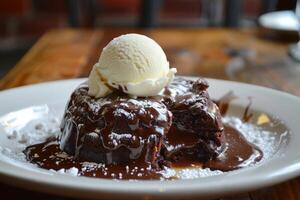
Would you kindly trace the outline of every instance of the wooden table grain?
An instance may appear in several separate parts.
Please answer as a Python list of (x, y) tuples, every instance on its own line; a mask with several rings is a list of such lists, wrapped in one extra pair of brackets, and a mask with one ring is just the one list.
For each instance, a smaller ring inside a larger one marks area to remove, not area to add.
[[(136, 29), (108, 29), (90, 30), (62, 29), (49, 31), (35, 44), (19, 62), (0, 82), (0, 89), (2, 90), (25, 85), (48, 81), (88, 76), (90, 69), (99, 57), (101, 50), (112, 38), (122, 34), (133, 32), (145, 34), (156, 40), (164, 49), (172, 66), (177, 68), (180, 75), (188, 75), (199, 76), (244, 82), (268, 87), (283, 91), (300, 96), (300, 64), (292, 60), (287, 54), (288, 43), (284, 40), (274, 40), (259, 29), (224, 29), (217, 28), (213, 29), (154, 29), (150, 30)], [(260, 200), (282, 199), (293, 200), (300, 199), (300, 177), (292, 180), (270, 187), (220, 199), (245, 199)], [(33, 199), (63, 199), (61, 197), (29, 191), (2, 184), (0, 184), (0, 195), (10, 195), (11, 199), (15, 199), (26, 196), (33, 196)]]

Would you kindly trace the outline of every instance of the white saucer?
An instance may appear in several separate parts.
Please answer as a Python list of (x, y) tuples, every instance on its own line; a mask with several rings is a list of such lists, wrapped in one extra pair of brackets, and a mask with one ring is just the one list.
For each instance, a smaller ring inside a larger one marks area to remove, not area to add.
[[(229, 114), (236, 115), (243, 112), (245, 107), (248, 103), (248, 96), (252, 97), (252, 101), (251, 112), (258, 113), (262, 112), (276, 117), (283, 122), (289, 131), (286, 135), (286, 143), (279, 145), (275, 154), (258, 165), (218, 175), (189, 180), (161, 181), (119, 181), (82, 177), (76, 177), (65, 174), (51, 173), (45, 170), (35, 168), (30, 165), (7, 156), (0, 154), (0, 181), (9, 184), (33, 190), (73, 197), (107, 199), (117, 198), (127, 199), (141, 198), (148, 199), (153, 198), (178, 199), (194, 197), (210, 198), (214, 198), (228, 194), (248, 191), (272, 185), (296, 177), (300, 175), (300, 153), (299, 149), (300, 141), (300, 136), (299, 132), (300, 126), (299, 116), (300, 110), (300, 98), (289, 94), (262, 87), (234, 82), (224, 81), (220, 80), (208, 79), (210, 86), (209, 91), (212, 98), (217, 99), (229, 91), (233, 91), (239, 98), (234, 101), (231, 107)], [(84, 79), (72, 79), (74, 80), (58, 81), (22, 87), (0, 92), (0, 106), (1, 104), (0, 116), (7, 115), (7, 113), (34, 106), (45, 105), (49, 106), (57, 116), (61, 116), (70, 94)], [(0, 126), (0, 148), (14, 148), (14, 144), (7, 139), (6, 131), (9, 131), (9, 120), (5, 128)], [(32, 117), (30, 114), (22, 116), (25, 123), (28, 118)]]
[(261, 15), (258, 20), (259, 24), (263, 27), (269, 29), (278, 31), (297, 32), (298, 32), (300, 28), (299, 21), (293, 11), (277, 11), (275, 12), (271, 12)]

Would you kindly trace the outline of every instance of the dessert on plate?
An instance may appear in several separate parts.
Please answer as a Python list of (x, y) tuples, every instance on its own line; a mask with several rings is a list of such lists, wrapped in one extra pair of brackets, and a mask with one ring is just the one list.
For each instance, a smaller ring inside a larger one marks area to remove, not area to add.
[[(250, 163), (260, 160), (262, 155), (259, 149), (247, 142), (239, 135), (238, 131), (224, 125), (218, 106), (211, 99), (207, 90), (210, 84), (204, 79), (192, 80), (181, 77), (175, 77), (176, 69), (169, 67), (169, 63), (163, 50), (155, 41), (143, 35), (135, 34), (126, 34), (113, 39), (103, 50), (98, 62), (94, 65), (87, 81), (78, 86), (71, 95), (63, 116), (61, 124), (61, 132), (58, 138), (51, 139), (43, 143), (27, 147), (25, 153), (30, 161), (37, 164), (42, 168), (53, 169), (77, 167), (80, 175), (126, 179), (143, 178), (160, 178), (159, 172), (169, 167), (188, 167), (192, 165), (197, 165), (225, 171), (235, 169), (246, 160)], [(230, 151), (230, 142), (239, 144), (246, 151)], [(224, 160), (224, 154), (228, 155)]]

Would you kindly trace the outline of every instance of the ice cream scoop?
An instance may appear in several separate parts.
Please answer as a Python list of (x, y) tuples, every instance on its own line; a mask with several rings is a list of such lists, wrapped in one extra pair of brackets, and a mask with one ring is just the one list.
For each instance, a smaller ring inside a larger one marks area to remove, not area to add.
[(97, 98), (105, 96), (110, 93), (115, 89), (118, 89), (133, 96), (139, 96), (144, 97), (157, 95), (173, 78), (176, 72), (175, 68), (169, 68), (169, 63), (163, 50), (154, 40), (146, 36), (138, 34), (126, 34), (115, 38), (105, 47), (104, 47), (98, 62), (94, 66), (90, 74), (88, 82), (89, 88), (89, 95), (93, 96)]

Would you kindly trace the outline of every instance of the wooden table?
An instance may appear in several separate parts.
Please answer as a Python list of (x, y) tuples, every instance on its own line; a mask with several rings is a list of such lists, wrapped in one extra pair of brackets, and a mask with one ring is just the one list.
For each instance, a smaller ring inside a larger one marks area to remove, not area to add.
[[(80, 77), (87, 77), (92, 66), (97, 60), (103, 47), (114, 37), (124, 33), (133, 32), (145, 34), (156, 40), (165, 50), (171, 65), (177, 68), (180, 75), (197, 75), (214, 78), (232, 80), (265, 86), (284, 91), (300, 96), (300, 64), (295, 62), (287, 56), (287, 50), (288, 42), (273, 40), (268, 37), (259, 29), (167, 29), (144, 30), (122, 29), (78, 30), (67, 29), (48, 31), (28, 52), (20, 61), (0, 82), (0, 89), (5, 89), (30, 84), (47, 81)], [(275, 186), (230, 197), (225, 197), (221, 199), (251, 199), (255, 200), (264, 199), (300, 199), (300, 177)], [(0, 195), (11, 195), (11, 199), (18, 198), (21, 196), (32, 196), (37, 199), (59, 199), (60, 197), (23, 190), (2, 184), (0, 187)]]

